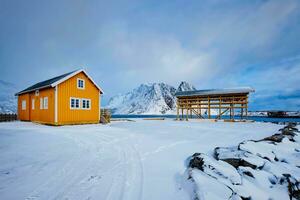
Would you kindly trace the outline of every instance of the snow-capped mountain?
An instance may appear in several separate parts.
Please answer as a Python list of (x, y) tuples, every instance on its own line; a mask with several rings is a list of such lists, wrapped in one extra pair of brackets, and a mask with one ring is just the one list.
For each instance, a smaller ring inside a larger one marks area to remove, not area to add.
[(182, 82), (177, 90), (173, 86), (163, 83), (141, 84), (140, 86), (125, 94), (120, 94), (110, 99), (107, 107), (111, 109), (113, 114), (174, 114), (176, 109), (176, 102), (175, 91), (186, 91), (188, 88), (195, 89), (193, 86), (185, 82)]
[(192, 85), (184, 81), (182, 81), (179, 86), (177, 90), (178, 92), (185, 91), (192, 91), (197, 89)]
[(17, 109), (17, 99), (14, 95), (15, 91), (16, 93), (16, 88), (14, 84), (1, 80), (0, 81), (0, 113), (16, 113)]

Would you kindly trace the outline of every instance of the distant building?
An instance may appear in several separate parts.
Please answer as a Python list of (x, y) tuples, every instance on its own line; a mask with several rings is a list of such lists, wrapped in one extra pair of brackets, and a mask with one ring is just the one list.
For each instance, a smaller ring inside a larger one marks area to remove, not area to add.
[(283, 111), (268, 111), (267, 113), (268, 117), (278, 118), (287, 117), (288, 117), (287, 112)]
[(47, 124), (55, 125), (76, 124), (95, 123), (99, 123), (100, 117), (100, 99), (103, 91), (84, 70), (78, 70), (76, 71), (70, 72), (35, 84), (17, 93), (18, 99), (18, 119), (25, 121), (32, 121)]

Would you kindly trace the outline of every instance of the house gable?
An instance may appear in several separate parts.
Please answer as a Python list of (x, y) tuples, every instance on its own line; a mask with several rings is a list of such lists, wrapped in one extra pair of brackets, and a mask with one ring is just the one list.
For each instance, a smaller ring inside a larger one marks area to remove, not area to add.
[(54, 87), (60, 84), (73, 77), (81, 73), (85, 74), (85, 77), (89, 79), (95, 86), (100, 92), (102, 95), (103, 93), (103, 91), (96, 83), (86, 72), (85, 70), (81, 69), (82, 70), (78, 70), (73, 72), (59, 80), (51, 84), (52, 87)]
[[(57, 91), (57, 123), (61, 124), (84, 123), (95, 123), (99, 121), (100, 107), (100, 98), (101, 90), (97, 87), (95, 85), (92, 80), (88, 77), (86, 73), (80, 72), (55, 86)], [(71, 108), (71, 99), (79, 99), (80, 108)], [(90, 104), (90, 108), (85, 110), (82, 106), (82, 100), (89, 100)], [(84, 80), (84, 88), (78, 88), (78, 80)]]

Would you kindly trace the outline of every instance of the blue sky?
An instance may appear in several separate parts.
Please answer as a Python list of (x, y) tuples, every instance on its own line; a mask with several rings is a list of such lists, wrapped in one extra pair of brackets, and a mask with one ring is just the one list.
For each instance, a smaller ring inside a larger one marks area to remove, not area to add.
[(135, 1), (53, 0), (49, 1), (29, 0), (0, 0), (0, 65), (1, 69), (0, 80), (11, 82), (21, 89), (35, 82), (79, 68), (84, 68), (105, 91), (104, 105), (111, 96), (128, 91), (142, 83), (155, 82), (164, 82), (176, 86), (183, 80), (187, 81), (195, 85), (198, 89), (235, 87), (240, 86), (252, 86), (256, 91), (251, 97), (251, 110), (277, 109), (300, 110), (300, 1), (296, 0), (269, 0), (195, 1)]

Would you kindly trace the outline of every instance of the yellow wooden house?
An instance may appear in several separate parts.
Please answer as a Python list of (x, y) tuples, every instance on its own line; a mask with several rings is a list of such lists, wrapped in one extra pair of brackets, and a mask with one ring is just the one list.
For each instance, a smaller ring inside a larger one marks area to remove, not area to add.
[(32, 121), (47, 124), (55, 125), (76, 124), (95, 123), (99, 123), (100, 119), (100, 106), (102, 90), (85, 71), (81, 69), (64, 74), (35, 84), (17, 93), (18, 99), (18, 118), (23, 121)]

